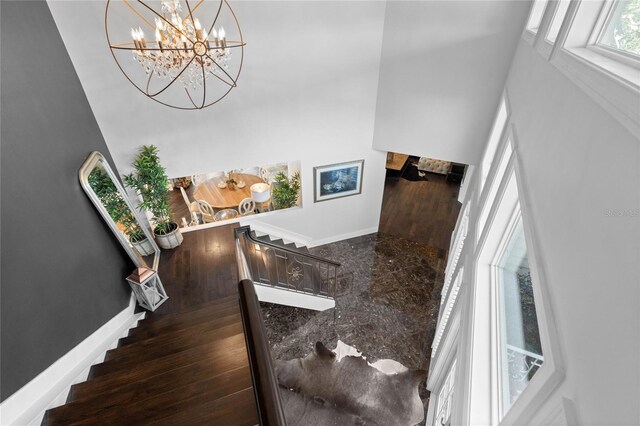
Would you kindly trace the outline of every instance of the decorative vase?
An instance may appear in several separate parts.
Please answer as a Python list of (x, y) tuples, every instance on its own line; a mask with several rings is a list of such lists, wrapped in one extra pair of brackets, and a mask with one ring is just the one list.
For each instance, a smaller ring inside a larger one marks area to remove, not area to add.
[(236, 184), (234, 183), (228, 183), (227, 186), (228, 189), (231, 190), (235, 190), (236, 188)]
[(161, 235), (154, 232), (155, 234), (158, 246), (163, 249), (172, 249), (179, 246), (183, 242), (183, 237), (177, 224), (172, 222), (171, 225), (173, 230), (166, 234)]

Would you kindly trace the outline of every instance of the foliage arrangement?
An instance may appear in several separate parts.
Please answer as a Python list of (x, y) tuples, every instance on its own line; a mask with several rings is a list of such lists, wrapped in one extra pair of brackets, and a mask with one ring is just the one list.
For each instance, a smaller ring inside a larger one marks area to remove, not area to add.
[(275, 209), (283, 209), (292, 207), (296, 204), (299, 194), (301, 186), (300, 179), (300, 173), (297, 172), (289, 178), (282, 172), (280, 172), (275, 176), (272, 194)]
[(613, 36), (615, 44), (618, 49), (636, 54), (640, 54), (640, 0), (630, 0), (625, 2), (620, 2), (618, 6), (621, 10), (619, 12), (619, 20), (613, 20), (614, 27), (613, 30)]
[(158, 148), (153, 145), (145, 146), (141, 147), (139, 152), (132, 163), (136, 172), (123, 176), (124, 181), (127, 186), (137, 191), (142, 198), (139, 208), (149, 211), (152, 215), (152, 220), (156, 225), (154, 232), (158, 235), (165, 235), (175, 230), (178, 226), (171, 221), (169, 206), (169, 202), (168, 191), (169, 181), (164, 168), (160, 163), (158, 152)]
[(113, 220), (124, 227), (124, 233), (129, 236), (130, 242), (138, 242), (143, 240), (147, 237), (139, 226), (135, 217), (129, 208), (124, 199), (109, 176), (102, 169), (96, 168), (90, 174), (88, 178), (89, 184)]

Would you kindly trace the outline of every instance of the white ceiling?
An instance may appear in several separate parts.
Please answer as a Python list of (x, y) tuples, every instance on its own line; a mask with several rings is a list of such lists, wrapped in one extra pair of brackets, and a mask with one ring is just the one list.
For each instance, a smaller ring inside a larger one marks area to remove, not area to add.
[[(138, 146), (151, 143), (159, 146), (170, 176), (308, 158), (338, 158), (311, 147), (319, 144), (334, 152), (351, 143), (370, 151), (376, 130), (376, 147), (389, 150), (395, 146), (387, 143), (398, 130), (415, 154), (435, 153), (442, 159), (477, 161), (492, 119), (528, 8), (528, 2), (516, 1), (431, 2), (331, 1), (230, 1), (237, 15), (246, 41), (245, 61), (238, 85), (223, 101), (202, 111), (181, 111), (168, 108), (145, 98), (124, 78), (111, 57), (104, 34), (104, 1), (50, 1), (49, 5), (99, 125), (119, 171), (125, 173)], [(434, 143), (456, 148), (448, 151), (433, 149)], [(457, 157), (439, 155), (449, 152)]]

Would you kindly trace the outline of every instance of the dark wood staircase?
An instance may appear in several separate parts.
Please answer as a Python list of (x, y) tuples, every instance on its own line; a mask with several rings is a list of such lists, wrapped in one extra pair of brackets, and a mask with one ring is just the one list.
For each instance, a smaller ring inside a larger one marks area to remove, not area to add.
[(66, 405), (47, 410), (42, 425), (123, 425), (127, 424), (182, 425), (208, 424), (213, 425), (256, 425), (258, 420), (237, 296), (230, 296), (197, 306), (183, 312), (147, 317), (125, 337), (120, 339), (118, 347), (107, 352), (104, 362), (92, 367), (87, 381), (72, 386)]

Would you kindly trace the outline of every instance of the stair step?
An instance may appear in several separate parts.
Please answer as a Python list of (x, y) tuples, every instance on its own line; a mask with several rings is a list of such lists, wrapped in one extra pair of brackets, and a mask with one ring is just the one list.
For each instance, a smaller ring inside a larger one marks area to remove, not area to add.
[[(135, 368), (142, 363), (181, 353), (187, 351), (196, 346), (216, 341), (220, 339), (233, 336), (243, 332), (243, 327), (238, 315), (235, 322), (224, 327), (217, 327), (212, 330), (207, 331), (195, 329), (189, 334), (174, 336), (172, 340), (165, 340), (153, 348), (153, 344), (140, 346), (137, 345), (123, 356), (116, 359), (111, 360), (92, 366), (90, 372), (89, 377), (92, 379), (118, 371), (126, 371)], [(121, 349), (129, 349), (131, 345)]]
[(205, 320), (195, 324), (186, 326), (176, 332), (162, 333), (149, 337), (142, 338), (126, 345), (109, 350), (106, 354), (104, 362), (128, 357), (132, 354), (137, 354), (140, 350), (145, 351), (151, 351), (161, 353), (160, 348), (167, 350), (173, 348), (173, 344), (184, 341), (191, 341), (200, 334), (209, 333), (235, 323), (241, 324), (241, 318), (239, 313), (234, 313), (226, 316), (214, 319)]
[(126, 371), (120, 371), (98, 377), (88, 381), (71, 386), (70, 401), (84, 400), (114, 389), (122, 387), (134, 387), (139, 385), (138, 383), (160, 375), (164, 376), (175, 370), (195, 364), (206, 365), (209, 369), (209, 374), (218, 374), (223, 367), (217, 364), (231, 355), (238, 357), (247, 362), (244, 335), (241, 333), (230, 337), (196, 346), (187, 350), (140, 364)]
[(157, 336), (169, 333), (208, 321), (239, 313), (240, 309), (237, 303), (226, 306), (221, 306), (215, 309), (209, 308), (197, 311), (193, 311), (184, 315), (161, 321), (150, 323), (143, 321), (135, 329), (130, 332), (128, 336), (120, 339), (119, 344), (120, 347), (148, 338)]
[(255, 403), (254, 393), (252, 388), (248, 388), (227, 396), (216, 400), (212, 402), (202, 402), (194, 400), (192, 405), (188, 407), (181, 406), (173, 416), (167, 417), (157, 422), (153, 425), (165, 425), (169, 426), (182, 425), (190, 425), (199, 424), (227, 426), (253, 426), (258, 424), (257, 409)]
[[(179, 382), (165, 388), (156, 388), (154, 393), (144, 393), (134, 390), (113, 392), (107, 399), (101, 394), (90, 400), (75, 402), (50, 410), (47, 415), (45, 424), (50, 425), (58, 424), (63, 425), (87, 425), (96, 424), (97, 418), (101, 424), (141, 424), (158, 421), (175, 415), (176, 411), (190, 411), (191, 417), (200, 415), (194, 409), (204, 403), (213, 405), (217, 400), (246, 389), (252, 387), (250, 370), (247, 364), (213, 375), (198, 375), (192, 374), (187, 381), (178, 377)], [(176, 398), (176, 394), (180, 394), (180, 399)]]
[(153, 323), (158, 323), (166, 321), (170, 321), (174, 318), (183, 316), (204, 310), (217, 310), (218, 306), (220, 308), (233, 305), (238, 305), (238, 301), (239, 299), (237, 295), (233, 295), (203, 303), (181, 311), (166, 314), (148, 313), (143, 321), (148, 324)]

